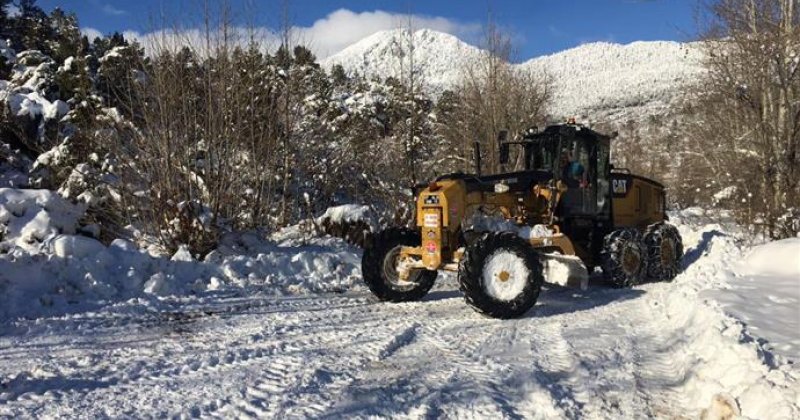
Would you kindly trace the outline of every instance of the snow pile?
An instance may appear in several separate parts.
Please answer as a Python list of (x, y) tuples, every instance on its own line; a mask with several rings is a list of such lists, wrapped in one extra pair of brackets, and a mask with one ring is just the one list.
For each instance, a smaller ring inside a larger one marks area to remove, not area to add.
[(305, 238), (299, 229), (293, 228), (278, 232), (268, 239), (252, 233), (227, 235), (218, 248), (198, 262), (185, 247), (170, 257), (152, 255), (126, 240), (117, 239), (107, 247), (92, 238), (75, 235), (85, 207), (69, 203), (49, 190), (19, 190), (4, 188), (0, 191), (0, 319), (80, 311), (122, 300), (151, 296), (155, 297), (198, 295), (224, 290), (240, 292), (255, 291), (278, 294), (340, 291), (352, 288), (360, 276), (360, 255), (357, 249), (336, 238)]
[(50, 255), (19, 252), (0, 256), (0, 320), (22, 316), (39, 316), (81, 311), (123, 300), (146, 297), (187, 296), (200, 296), (222, 290), (245, 293), (296, 294), (340, 291), (352, 288), (360, 276), (360, 255), (356, 249), (337, 239), (316, 239), (303, 246), (291, 246), (262, 239), (260, 246), (263, 251), (252, 255), (222, 255), (216, 252), (198, 262), (184, 248), (170, 258), (153, 256), (138, 249), (128, 241), (116, 240), (108, 248), (90, 238), (63, 235), (54, 240), (54, 253)]
[(341, 225), (361, 222), (369, 226), (374, 233), (378, 228), (378, 223), (375, 214), (369, 206), (354, 204), (347, 204), (328, 208), (324, 214), (317, 219), (317, 223), (322, 224), (326, 222)]
[[(761, 334), (735, 313), (729, 311), (717, 301), (729, 290), (747, 293), (736, 282), (732, 268), (733, 263), (742, 259), (741, 242), (730, 229), (717, 223), (702, 224), (703, 212), (691, 209), (670, 217), (674, 222), (679, 220), (678, 227), (688, 249), (683, 260), (685, 271), (671, 284), (656, 284), (644, 286), (647, 291), (646, 297), (664, 320), (657, 321), (658, 330), (675, 331), (674, 335), (663, 342), (651, 344), (656, 352), (668, 349), (673, 354), (668, 362), (677, 387), (690, 398), (683, 405), (703, 408), (720, 395), (731, 395), (746, 418), (793, 418), (797, 412), (800, 395), (796, 386), (800, 373), (778, 355), (774, 354), (756, 334)], [(772, 303), (757, 309), (762, 311), (758, 316), (762, 322), (769, 323), (779, 319), (785, 311), (797, 310), (796, 302), (785, 301)], [(753, 307), (749, 294), (747, 306)], [(795, 329), (792, 334), (796, 338), (798, 334)]]
[(800, 285), (800, 238), (793, 238), (772, 242), (755, 248), (748, 254), (741, 266), (737, 270), (738, 274), (745, 275), (787, 277), (795, 278), (798, 282), (797, 285)]
[(579, 257), (566, 255), (552, 254), (544, 254), (543, 259), (544, 277), (546, 282), (563, 286), (574, 287), (584, 290), (588, 290), (589, 274), (587, 268)]
[(22, 190), (7, 188), (0, 188), (0, 252), (8, 252), (16, 248), (32, 254), (47, 251), (47, 245), (60, 234), (76, 234), (79, 219), (84, 215), (85, 207), (68, 202), (50, 190)]
[(739, 265), (734, 268), (734, 273), (728, 279), (728, 287), (708, 293), (721, 303), (725, 311), (744, 323), (750, 333), (766, 341), (765, 347), (783, 357), (800, 363), (800, 284), (800, 238), (794, 238), (769, 243), (753, 249)]

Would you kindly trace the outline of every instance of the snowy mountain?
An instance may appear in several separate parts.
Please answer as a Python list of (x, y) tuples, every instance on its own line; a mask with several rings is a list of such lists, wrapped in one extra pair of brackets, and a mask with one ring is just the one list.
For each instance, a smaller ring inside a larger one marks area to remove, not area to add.
[(678, 88), (695, 79), (702, 70), (701, 64), (702, 52), (697, 44), (657, 41), (647, 42), (636, 42), (624, 45), (603, 42), (587, 44), (555, 54), (532, 59), (519, 65), (521, 69), (538, 74), (546, 73), (552, 78), (554, 85), (554, 96), (552, 111), (555, 116), (579, 115), (595, 119), (605, 117), (611, 120), (618, 120), (636, 113), (643, 115), (662, 112), (677, 96)]
[[(615, 121), (655, 113), (662, 113), (677, 97), (677, 88), (693, 79), (702, 70), (700, 64), (702, 53), (697, 44), (657, 41), (623, 45), (603, 42), (587, 44), (551, 55), (535, 58), (514, 66), (523, 71), (549, 75), (553, 80), (555, 91), (551, 110), (553, 117), (584, 116), (595, 121), (599, 119)], [(483, 51), (448, 34), (426, 29), (413, 33), (414, 56), (418, 69), (430, 92), (437, 93), (455, 87), (461, 76), (462, 69), (471, 61), (479, 58)], [(328, 68), (340, 63), (346, 71), (370, 77), (399, 76), (403, 65), (402, 55), (408, 48), (409, 33), (405, 28), (377, 33), (322, 61), (323, 66)]]
[(462, 69), (470, 62), (479, 58), (483, 51), (464, 42), (452, 35), (428, 29), (419, 30), (413, 33), (413, 39), (407, 29), (398, 29), (378, 32), (321, 61), (323, 67), (329, 68), (336, 64), (341, 64), (348, 73), (356, 73), (371, 78), (400, 77), (404, 67), (409, 68), (409, 61), (406, 56), (413, 44), (415, 68), (419, 73), (420, 77), (432, 92), (439, 93), (456, 85), (461, 75)]

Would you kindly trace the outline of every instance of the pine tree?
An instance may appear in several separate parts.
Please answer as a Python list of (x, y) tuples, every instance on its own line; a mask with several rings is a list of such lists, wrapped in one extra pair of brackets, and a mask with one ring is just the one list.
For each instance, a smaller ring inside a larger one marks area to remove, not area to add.
[(19, 16), (14, 19), (13, 32), (11, 38), (16, 49), (38, 50), (49, 56), (52, 52), (49, 47), (48, 40), (52, 39), (53, 35), (50, 19), (44, 11), (35, 4), (35, 0), (19, 0), (18, 6), (19, 10)]
[(70, 57), (75, 57), (84, 54), (82, 38), (76, 15), (73, 13), (66, 13), (59, 8), (53, 10), (50, 16), (51, 25), (53, 29), (53, 35), (52, 39), (48, 40), (48, 49), (52, 52), (51, 54), (55, 61), (60, 63)]
[(8, 15), (8, 9), (12, 4), (11, 0), (0, 0), (0, 39), (5, 40), (9, 38), (11, 28), (10, 23), (11, 23), (10, 19)]

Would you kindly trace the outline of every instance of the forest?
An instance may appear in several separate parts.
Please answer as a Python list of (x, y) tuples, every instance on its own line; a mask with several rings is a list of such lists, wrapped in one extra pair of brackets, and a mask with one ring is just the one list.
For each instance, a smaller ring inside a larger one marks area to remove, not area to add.
[[(410, 223), (413, 209), (412, 188), (445, 173), (473, 171), (472, 145), (477, 139), (484, 149), (483, 173), (499, 171), (495, 140), (502, 130), (517, 135), (531, 127), (557, 122), (549, 111), (553, 87), (547, 74), (532, 75), (516, 71), (510, 64), (512, 38), (490, 22), (483, 30), (481, 58), (465, 69), (457, 88), (438, 94), (428, 92), (418, 69), (426, 64), (415, 57), (414, 37), (399, 35), (394, 59), (403, 70), (400, 77), (365, 77), (336, 66), (325, 70), (311, 51), (294, 38), (290, 21), (275, 31), (280, 41), (270, 48), (259, 41), (257, 33), (237, 24), (224, 1), (208, 14), (200, 39), (180, 39), (180, 33), (166, 30), (145, 45), (116, 33), (91, 39), (82, 33), (76, 14), (58, 8), (47, 13), (32, 0), (1, 0), (0, 9), (0, 169), (2, 187), (49, 189), (86, 207), (85, 232), (107, 243), (122, 236), (172, 253), (184, 244), (199, 257), (213, 250), (224, 233), (234, 231), (271, 231), (294, 223), (316, 230), (314, 219), (331, 206), (350, 203), (369, 205), (384, 225)], [(796, 3), (791, 0), (718, 0), (706, 6), (697, 38), (704, 52), (704, 75), (680, 92), (681, 102), (666, 116), (649, 116), (619, 124), (599, 124), (595, 129), (619, 133), (614, 155), (621, 164), (666, 183), (672, 209), (696, 206), (729, 210), (750, 230), (776, 239), (797, 236), (800, 231), (800, 29)]]

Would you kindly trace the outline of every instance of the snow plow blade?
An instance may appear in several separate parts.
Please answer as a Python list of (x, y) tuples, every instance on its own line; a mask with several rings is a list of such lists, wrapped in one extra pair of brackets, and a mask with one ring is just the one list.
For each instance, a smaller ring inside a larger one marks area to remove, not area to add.
[(547, 253), (541, 254), (544, 270), (544, 278), (547, 283), (556, 284), (563, 286), (577, 288), (584, 290), (588, 289), (589, 275), (587, 268), (580, 258), (575, 256)]

